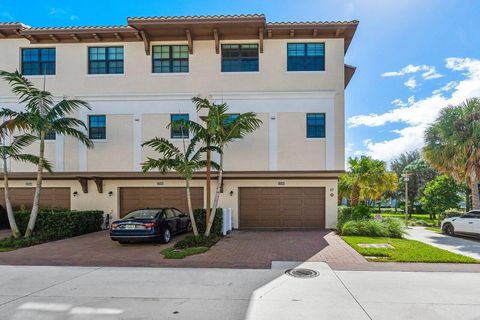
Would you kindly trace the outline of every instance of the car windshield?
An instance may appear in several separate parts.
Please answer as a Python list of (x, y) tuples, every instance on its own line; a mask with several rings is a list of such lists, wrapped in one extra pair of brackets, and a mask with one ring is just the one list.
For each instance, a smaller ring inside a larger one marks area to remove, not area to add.
[(141, 210), (136, 210), (131, 212), (126, 216), (123, 218), (124, 220), (133, 219), (154, 219), (157, 215), (159, 211), (158, 209), (143, 209)]

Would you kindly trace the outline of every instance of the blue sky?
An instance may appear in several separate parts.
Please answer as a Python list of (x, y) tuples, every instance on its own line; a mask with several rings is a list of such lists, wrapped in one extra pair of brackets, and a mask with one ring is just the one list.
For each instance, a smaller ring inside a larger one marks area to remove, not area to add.
[(480, 96), (480, 18), (480, 1), (472, 0), (404, 0), (400, 1), (380, 0), (306, 0), (286, 1), (282, 0), (238, 1), (147, 1), (140, 0), (132, 1), (29, 1), (0, 1), (0, 21), (19, 21), (32, 26), (101, 25), (125, 24), (128, 16), (265, 13), (268, 21), (357, 20), (361, 23), (346, 58), (346, 63), (358, 66), (357, 72), (346, 91), (346, 113), (347, 129), (346, 138), (347, 156), (366, 154), (387, 161), (400, 153), (421, 147), (424, 128), (433, 121), (441, 108), (474, 96)]

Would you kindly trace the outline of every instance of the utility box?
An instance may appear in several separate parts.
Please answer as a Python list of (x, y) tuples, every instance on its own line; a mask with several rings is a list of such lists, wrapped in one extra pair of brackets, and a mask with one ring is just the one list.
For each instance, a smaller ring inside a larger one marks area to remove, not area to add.
[(232, 209), (230, 208), (223, 208), (223, 217), (222, 222), (223, 220), (222, 227), (222, 235), (224, 236), (231, 232), (233, 223), (232, 213)]

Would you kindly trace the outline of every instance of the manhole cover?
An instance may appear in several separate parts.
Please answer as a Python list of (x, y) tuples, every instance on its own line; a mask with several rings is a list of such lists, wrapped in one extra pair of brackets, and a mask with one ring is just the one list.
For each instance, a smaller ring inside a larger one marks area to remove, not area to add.
[(319, 272), (316, 271), (311, 269), (297, 268), (292, 268), (294, 269), (289, 269), (285, 271), (285, 274), (289, 275), (293, 277), (302, 278), (311, 278), (319, 276)]
[(368, 248), (385, 249), (393, 249), (395, 248), (391, 245), (387, 243), (381, 243), (371, 244), (367, 244), (359, 243), (358, 246), (364, 248)]

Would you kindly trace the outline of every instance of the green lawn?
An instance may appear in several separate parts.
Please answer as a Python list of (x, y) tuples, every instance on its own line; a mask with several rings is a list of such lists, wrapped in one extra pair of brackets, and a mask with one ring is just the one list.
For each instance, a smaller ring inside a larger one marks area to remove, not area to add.
[(438, 227), (426, 227), (425, 229), (439, 233), (442, 233), (442, 230)]
[[(348, 236), (341, 236), (345, 241), (357, 251), (364, 256), (377, 258), (373, 259), (369, 261), (395, 262), (415, 262), (438, 263), (480, 263), (480, 262), (472, 258), (453, 253), (448, 251), (431, 246), (418, 241), (405, 239), (383, 238)], [(394, 249), (361, 248), (356, 244), (361, 244), (364, 243), (388, 243), (394, 247)]]
[(164, 258), (169, 259), (182, 259), (187, 256), (199, 254), (203, 253), (209, 250), (209, 248), (207, 247), (190, 247), (192, 248), (179, 249), (171, 248), (167, 248), (165, 249), (161, 252), (164, 256)]

